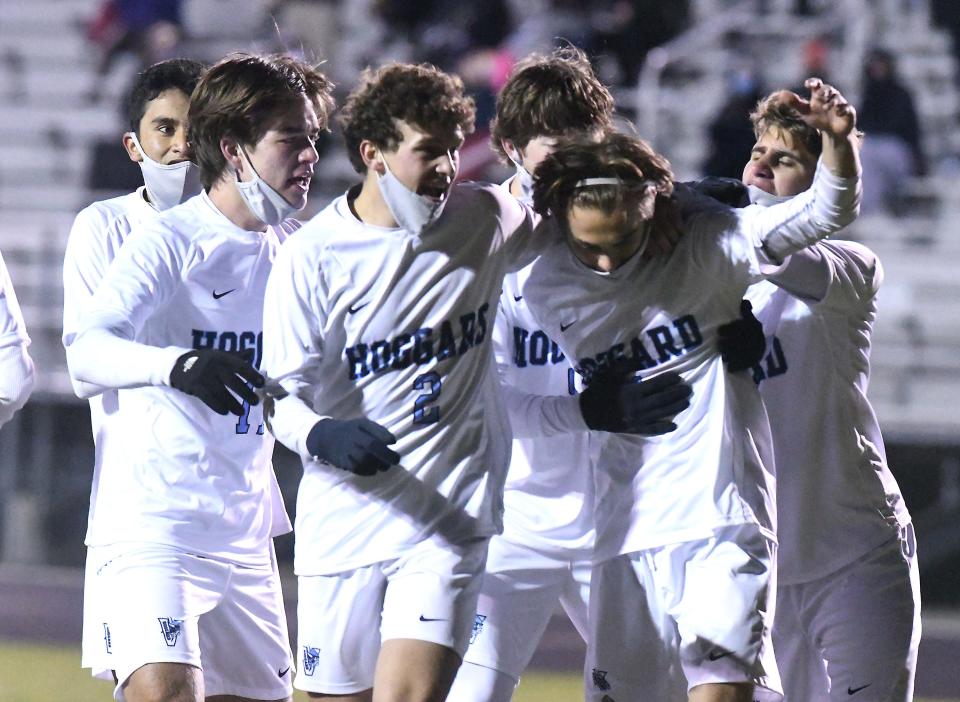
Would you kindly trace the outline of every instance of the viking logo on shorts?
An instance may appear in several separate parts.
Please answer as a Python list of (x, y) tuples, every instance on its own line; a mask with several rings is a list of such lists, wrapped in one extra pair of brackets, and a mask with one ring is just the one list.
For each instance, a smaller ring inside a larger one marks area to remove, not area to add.
[(104, 639), (105, 643), (106, 653), (113, 654), (111, 649), (112, 645), (111, 636), (109, 628), (108, 623), (103, 623), (104, 635)]
[(602, 691), (607, 691), (611, 689), (611, 685), (606, 678), (608, 671), (600, 670), (597, 668), (592, 668), (592, 680), (595, 687)]
[(472, 645), (483, 629), (484, 623), (487, 617), (486, 615), (476, 614), (472, 629), (472, 632), (469, 641)]
[(318, 647), (303, 646), (303, 669), (306, 676), (313, 676), (319, 661), (319, 656), (320, 648)]
[(166, 617), (158, 618), (166, 644), (169, 648), (175, 646), (182, 631), (183, 620)]

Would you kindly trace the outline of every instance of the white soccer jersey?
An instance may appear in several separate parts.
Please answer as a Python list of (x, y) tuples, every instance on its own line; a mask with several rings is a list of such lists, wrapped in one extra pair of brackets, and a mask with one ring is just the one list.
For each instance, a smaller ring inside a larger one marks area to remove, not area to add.
[[(557, 344), (541, 330), (523, 298), (523, 286), (529, 276), (531, 265), (505, 277), (493, 339), (494, 351), (514, 438), (504, 493), (504, 539), (567, 560), (581, 560), (591, 557), (594, 537), (593, 518), (593, 477), (591, 472), (589, 435), (577, 403), (578, 382), (572, 366)], [(515, 175), (501, 185), (508, 192)]]
[[(93, 203), (77, 214), (67, 242), (63, 267), (64, 301), (63, 339), (65, 344), (76, 335), (80, 327), (83, 311), (130, 232), (156, 217), (157, 211), (146, 199), (145, 185), (127, 195)], [(119, 416), (119, 390), (111, 388), (96, 388), (72, 379), (78, 395), (87, 396), (94, 392), (100, 392), (89, 398), (92, 430), (95, 447), (94, 478), (92, 484), (91, 507), (96, 506), (96, 492), (99, 482), (100, 466), (106, 461), (126, 461), (121, 442), (110, 440), (123, 433), (124, 429), (113, 429), (113, 425), (122, 426)], [(274, 523), (273, 536), (290, 531), (289, 520), (285, 513), (282, 496), (274, 476), (271, 494)], [(92, 521), (94, 511), (92, 507), (87, 522)], [(119, 447), (119, 455), (111, 456)]]
[(19, 304), (4, 260), (0, 255), (0, 426), (9, 420), (25, 403), (34, 385), (34, 365), (27, 352), (30, 341)]
[(768, 424), (760, 398), (747, 374), (727, 374), (717, 348), (717, 328), (736, 317), (745, 288), (770, 270), (768, 256), (783, 256), (849, 223), (855, 217), (858, 182), (835, 177), (825, 168), (819, 168), (812, 189), (789, 202), (772, 208), (721, 209), (716, 207), (684, 221), (685, 234), (671, 255), (646, 261), (638, 254), (610, 274), (594, 271), (579, 261), (564, 241), (556, 241), (535, 264), (523, 293), (545, 332), (558, 343), (586, 377), (596, 368), (624, 356), (638, 361), (647, 376), (675, 370), (692, 386), (691, 406), (676, 417), (677, 431), (657, 438), (609, 434), (596, 466), (596, 561), (676, 542), (708, 537), (716, 528), (754, 522), (772, 539), (775, 528), (771, 450)]
[[(578, 382), (570, 362), (558, 346), (537, 323), (524, 298), (524, 287), (531, 270), (530, 266), (505, 277), (498, 316), (494, 330), (494, 351), (514, 436), (511, 458), (504, 491), (504, 538), (545, 553), (557, 555), (567, 560), (590, 559), (594, 539), (593, 516), (593, 480), (591, 465), (589, 433), (580, 413), (577, 399)], [(564, 398), (564, 403), (551, 403), (548, 398)]]
[(783, 272), (775, 278), (783, 288), (765, 280), (750, 287), (747, 295), (768, 339), (768, 351), (755, 373), (770, 420), (778, 476), (779, 552), (779, 583), (786, 585), (815, 580), (844, 566), (897, 535), (911, 520), (895, 479), (887, 467), (884, 446), (876, 416), (866, 396), (872, 328), (876, 315), (876, 295), (883, 278), (881, 263), (869, 249), (853, 242), (825, 241), (794, 255)]
[(101, 460), (93, 491), (87, 543), (94, 546), (137, 541), (170, 545), (190, 552), (248, 564), (269, 564), (268, 538), (290, 523), (284, 514), (277, 514), (275, 477), (270, 464), (273, 441), (264, 431), (261, 407), (252, 407), (244, 417), (217, 415), (199, 400), (166, 386), (175, 359), (192, 348), (213, 348), (228, 351), (254, 350), (257, 362), (262, 355), (262, 301), (266, 280), (280, 244), (298, 225), (292, 219), (263, 233), (241, 230), (218, 211), (205, 193), (156, 216), (132, 232), (84, 309), (76, 332), (63, 335), (73, 379), (103, 387), (118, 387), (117, 404), (123, 410), (111, 416), (109, 460)]
[[(331, 203), (285, 246), (270, 277), (265, 305), (265, 372), (281, 380), (291, 396), (278, 401), (270, 426), (280, 440), (304, 458), (304, 473), (298, 494), (296, 568), (298, 575), (328, 575), (400, 556), (408, 547), (434, 533), (451, 542), (498, 532), (501, 526), (502, 490), (511, 433), (502, 409), (490, 342), (504, 272), (524, 265), (536, 216), (497, 186), (456, 185), (439, 220), (421, 235), (364, 224), (351, 213), (347, 194)], [(304, 445), (310, 429), (323, 417), (342, 419), (365, 417), (388, 428), (399, 439), (393, 447), (401, 456), (401, 465), (367, 478), (312, 459)]]

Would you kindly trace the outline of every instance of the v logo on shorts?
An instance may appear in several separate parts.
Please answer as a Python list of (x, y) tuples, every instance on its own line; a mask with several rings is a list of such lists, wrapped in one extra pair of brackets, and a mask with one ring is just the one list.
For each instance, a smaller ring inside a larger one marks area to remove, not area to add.
[(182, 631), (183, 620), (175, 619), (168, 617), (157, 618), (166, 643), (169, 648), (175, 646)]
[(306, 676), (313, 676), (319, 662), (320, 647), (305, 646), (303, 648), (303, 670)]

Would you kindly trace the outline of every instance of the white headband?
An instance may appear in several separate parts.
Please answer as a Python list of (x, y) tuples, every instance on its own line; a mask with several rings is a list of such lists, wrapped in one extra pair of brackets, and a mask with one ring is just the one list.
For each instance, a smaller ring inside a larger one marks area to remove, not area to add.
[(619, 178), (613, 177), (597, 177), (593, 178), (589, 178), (578, 181), (574, 187), (576, 188), (580, 188), (592, 186), (609, 185), (621, 186), (625, 183)]

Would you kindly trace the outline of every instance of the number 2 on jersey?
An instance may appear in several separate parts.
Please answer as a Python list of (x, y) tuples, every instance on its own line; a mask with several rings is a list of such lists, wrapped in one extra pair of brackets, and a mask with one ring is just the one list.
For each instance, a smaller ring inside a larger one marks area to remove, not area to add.
[(441, 378), (438, 373), (432, 371), (420, 375), (415, 378), (413, 386), (414, 390), (428, 390), (416, 398), (414, 403), (413, 424), (427, 425), (438, 422), (440, 417), (440, 410), (437, 406), (425, 407), (430, 403), (438, 399), (442, 388)]

